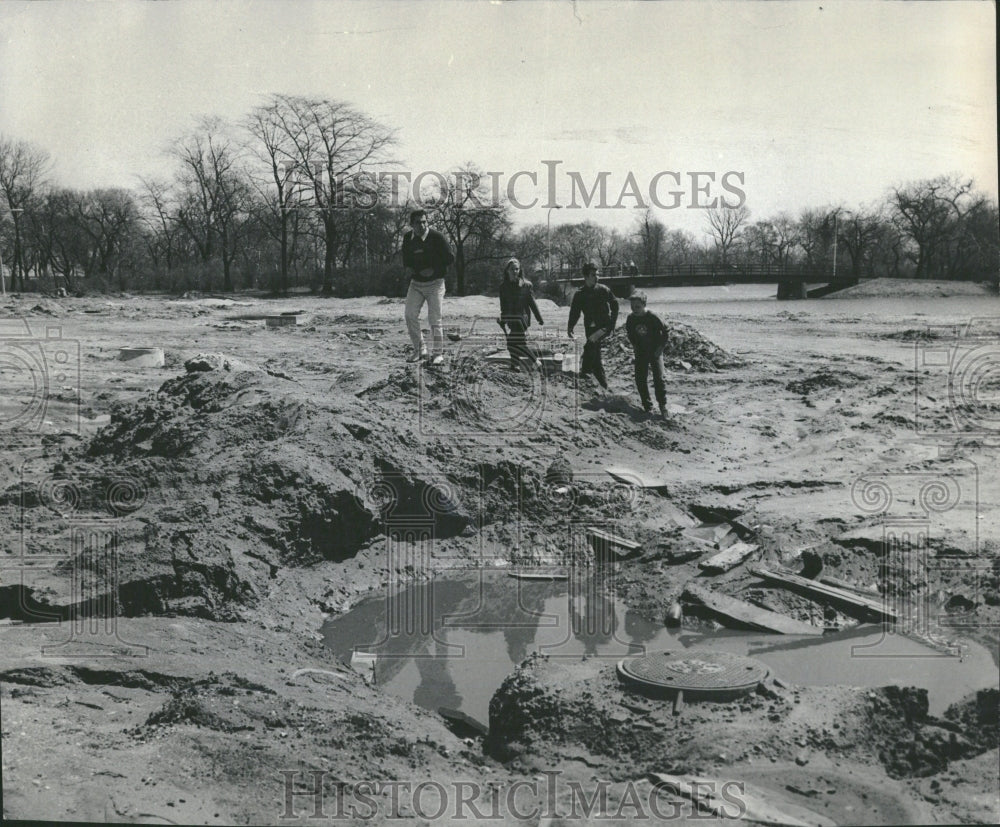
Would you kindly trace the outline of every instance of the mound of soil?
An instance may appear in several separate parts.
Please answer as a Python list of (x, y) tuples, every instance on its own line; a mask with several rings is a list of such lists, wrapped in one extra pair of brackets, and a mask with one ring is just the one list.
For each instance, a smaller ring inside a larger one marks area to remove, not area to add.
[(880, 278), (864, 282), (823, 297), (825, 299), (848, 298), (888, 298), (996, 295), (996, 291), (988, 283), (932, 280), (896, 279)]
[[(24, 498), (25, 516), (33, 537), (46, 535), (46, 525), (55, 522), (53, 507), (72, 507), (76, 516), (117, 516), (115, 563), (122, 614), (175, 613), (221, 620), (237, 620), (259, 601), (280, 568), (349, 558), (392, 523), (426, 525), (439, 540), (465, 532), (472, 518), (463, 501), (469, 498), (452, 485), (441, 465), (428, 457), (408, 432), (388, 425), (375, 431), (366, 425), (371, 411), (347, 398), (334, 405), (288, 379), (236, 359), (200, 357), (188, 361), (185, 375), (166, 381), (155, 394), (114, 408), (112, 422), (62, 468), (66, 477), (76, 481), (60, 505), (43, 483), (28, 488)], [(74, 571), (90, 571), (110, 588), (113, 581), (90, 550), (72, 556), (61, 568), (67, 580)], [(18, 485), (4, 491), (3, 500), (16, 505), (22, 498)], [(72, 595), (30, 597), (65, 605)]]
[[(646, 696), (620, 683), (612, 660), (597, 658), (581, 662), (533, 655), (503, 682), (490, 704), (490, 731), (485, 746), (491, 755), (507, 762), (522, 754), (583, 757), (588, 766), (617, 778), (628, 778), (671, 765), (693, 773), (709, 772), (714, 764), (758, 758), (807, 764), (810, 750), (882, 767), (890, 778), (922, 777), (943, 771), (950, 761), (973, 757), (988, 749), (989, 739), (974, 744), (971, 730), (981, 726), (990, 697), (974, 699), (975, 712), (957, 709), (954, 716), (964, 723), (949, 729), (927, 715), (927, 690), (895, 686), (866, 690), (848, 687), (792, 686), (768, 678), (755, 692), (730, 702), (699, 701), (684, 707), (682, 727), (673, 717), (670, 700)], [(969, 714), (976, 720), (970, 727), (962, 716)]]
[(839, 388), (854, 385), (869, 378), (860, 374), (844, 370), (840, 370), (835, 373), (828, 370), (821, 370), (806, 378), (790, 382), (785, 386), (788, 391), (806, 396), (815, 391), (830, 388)]
[[(668, 332), (668, 339), (663, 351), (663, 363), (669, 369), (696, 372), (715, 372), (742, 366), (745, 361), (710, 341), (691, 326), (668, 320), (663, 320)], [(632, 372), (633, 352), (622, 323), (604, 343), (604, 362), (608, 370)]]

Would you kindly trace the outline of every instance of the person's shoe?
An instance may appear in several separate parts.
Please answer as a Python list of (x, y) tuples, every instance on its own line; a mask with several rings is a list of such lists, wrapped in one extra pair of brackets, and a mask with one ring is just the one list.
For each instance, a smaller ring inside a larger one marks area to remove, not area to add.
[(418, 352), (413, 352), (407, 357), (406, 361), (409, 363), (415, 363), (427, 358), (428, 354), (425, 349)]
[(643, 406), (645, 413), (650, 414), (652, 411), (652, 404), (650, 403), (644, 403)]
[(666, 405), (660, 405), (659, 407), (660, 417), (665, 420), (668, 419), (668, 413)]
[(432, 366), (441, 366), (444, 362), (444, 356), (441, 354), (435, 354), (430, 360), (429, 364)]

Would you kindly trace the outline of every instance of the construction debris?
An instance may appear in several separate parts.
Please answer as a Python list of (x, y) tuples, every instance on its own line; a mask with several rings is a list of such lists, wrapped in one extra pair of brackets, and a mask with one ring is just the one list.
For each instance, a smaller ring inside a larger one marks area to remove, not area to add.
[(614, 467), (610, 468), (606, 468), (605, 472), (615, 480), (621, 482), (634, 486), (647, 489), (658, 489), (667, 487), (667, 481), (662, 479), (649, 477), (633, 469), (624, 467)]
[(687, 584), (682, 594), (682, 599), (704, 606), (719, 615), (745, 626), (762, 631), (793, 635), (822, 635), (824, 630), (810, 624), (753, 605), (741, 600), (712, 591), (705, 587), (693, 582)]
[[(684, 531), (684, 535), (689, 538), (712, 548), (719, 549), (724, 548), (729, 544), (726, 539), (733, 533), (728, 523), (723, 523), (714, 525), (702, 525), (693, 527)], [(731, 539), (735, 542), (735, 534)]]
[(447, 707), (441, 705), (438, 709), (438, 714), (444, 718), (449, 729), (457, 736), (461, 738), (468, 737), (486, 737), (489, 731), (488, 726), (478, 721), (462, 711)]
[(626, 559), (638, 553), (642, 547), (640, 543), (610, 533), (594, 527), (587, 527), (586, 535), (598, 559)]
[(840, 603), (864, 614), (893, 622), (897, 621), (897, 614), (883, 600), (864, 597), (846, 590), (807, 579), (791, 573), (774, 571), (766, 568), (751, 568), (751, 573), (772, 582), (796, 589), (816, 598), (823, 598)]
[(736, 542), (724, 550), (708, 559), (698, 563), (698, 567), (706, 571), (725, 572), (730, 570), (743, 562), (759, 549), (759, 545), (740, 542)]

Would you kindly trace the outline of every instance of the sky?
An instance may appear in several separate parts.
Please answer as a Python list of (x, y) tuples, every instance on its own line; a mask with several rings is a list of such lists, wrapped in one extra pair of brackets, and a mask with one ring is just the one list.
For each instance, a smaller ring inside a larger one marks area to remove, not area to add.
[[(204, 114), (238, 120), (273, 92), (346, 100), (397, 132), (396, 157), (406, 170), (446, 172), (467, 161), (501, 175), (502, 189), (518, 170), (516, 222), (544, 222), (553, 202), (552, 225), (589, 219), (625, 229), (636, 221), (639, 206), (648, 204), (669, 227), (705, 232), (704, 204), (717, 197), (745, 202), (755, 219), (824, 206), (858, 207), (879, 200), (891, 186), (944, 174), (972, 176), (981, 190), (997, 197), (996, 12), (992, 2), (625, 2), (554, 2), (299, 0), (224, 2), (8, 2), (0, 3), (0, 135), (36, 143), (53, 157), (52, 179), (67, 187), (136, 186), (139, 176), (166, 177), (172, 169), (163, 149)], [(608, 194), (585, 209), (581, 183), (589, 192), (603, 171)]]

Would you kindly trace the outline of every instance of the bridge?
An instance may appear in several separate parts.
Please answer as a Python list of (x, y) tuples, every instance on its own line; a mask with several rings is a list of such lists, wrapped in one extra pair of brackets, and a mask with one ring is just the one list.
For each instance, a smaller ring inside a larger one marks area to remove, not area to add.
[[(734, 265), (690, 265), (670, 265), (659, 268), (656, 274), (621, 274), (619, 266), (605, 267), (601, 279), (617, 296), (625, 298), (635, 289), (655, 287), (708, 286), (743, 284), (778, 284), (778, 299), (794, 299), (820, 296), (857, 284), (859, 279), (851, 273), (834, 275), (831, 268), (799, 268), (760, 266), (752, 267), (738, 267)], [(582, 286), (582, 275), (554, 279), (566, 290)], [(820, 285), (810, 290), (806, 285)]]

